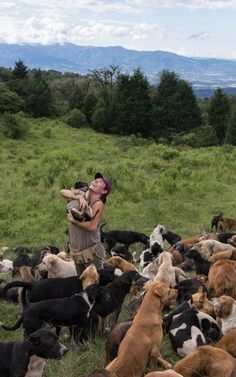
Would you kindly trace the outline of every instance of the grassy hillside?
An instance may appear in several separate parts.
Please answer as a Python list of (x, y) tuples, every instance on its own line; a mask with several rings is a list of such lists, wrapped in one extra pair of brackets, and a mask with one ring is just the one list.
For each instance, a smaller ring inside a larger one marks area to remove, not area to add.
[[(161, 223), (184, 237), (198, 234), (200, 225), (204, 224), (206, 230), (210, 229), (211, 217), (221, 211), (229, 217), (236, 217), (235, 193), (236, 189), (236, 148), (228, 146), (203, 149), (177, 148), (155, 144), (149, 141), (133, 137), (116, 137), (99, 134), (87, 129), (73, 129), (56, 120), (39, 119), (28, 121), (28, 131), (24, 139), (17, 141), (1, 137), (0, 142), (0, 246), (9, 246), (13, 248), (22, 245), (35, 249), (46, 244), (58, 245), (61, 249), (65, 247), (65, 231), (67, 224), (65, 210), (66, 202), (57, 194), (62, 187), (71, 187), (76, 180), (90, 181), (96, 171), (101, 171), (113, 181), (113, 191), (106, 204), (104, 220), (108, 223), (106, 229), (122, 229), (139, 231), (150, 234), (155, 224)], [(66, 358), (59, 362), (50, 362), (47, 367), (45, 377), (83, 377), (96, 366), (104, 365), (104, 339), (98, 338), (88, 348), (80, 347), (74, 351), (70, 350)], [(18, 306), (1, 302), (0, 317), (1, 322), (13, 323), (19, 312)], [(14, 339), (21, 337), (21, 331), (11, 333), (0, 330), (0, 340)], [(163, 344), (165, 355), (173, 361), (177, 358), (170, 349), (167, 338)], [(124, 309), (122, 318), (128, 318)]]

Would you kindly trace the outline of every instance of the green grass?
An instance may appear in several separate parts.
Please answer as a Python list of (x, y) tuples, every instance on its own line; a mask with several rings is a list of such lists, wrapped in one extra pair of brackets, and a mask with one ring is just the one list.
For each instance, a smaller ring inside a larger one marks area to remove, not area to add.
[[(71, 187), (76, 180), (90, 181), (96, 171), (101, 171), (113, 181), (113, 190), (105, 207), (104, 221), (108, 224), (104, 229), (125, 229), (143, 232), (149, 235), (156, 224), (160, 223), (184, 237), (198, 235), (201, 224), (209, 231), (212, 216), (222, 211), (226, 216), (236, 217), (235, 193), (236, 189), (236, 148), (230, 146), (195, 149), (162, 145), (134, 137), (119, 137), (100, 134), (88, 129), (73, 129), (57, 120), (38, 119), (28, 121), (28, 131), (24, 139), (16, 141), (0, 136), (0, 246), (8, 246), (12, 249), (23, 245), (35, 250), (46, 244), (56, 245), (63, 249), (67, 243), (64, 233), (67, 226), (65, 202), (58, 193), (61, 188)], [(104, 348), (104, 339), (98, 337), (87, 347), (79, 347), (75, 350), (71, 349), (65, 358), (59, 362), (52, 361), (47, 364), (45, 377), (85, 377), (93, 368), (105, 365)], [(20, 311), (17, 305), (1, 302), (0, 307), (0, 320), (5, 323), (13, 323)], [(167, 339), (163, 339), (162, 350), (165, 357), (173, 362), (177, 359)], [(6, 341), (10, 339), (20, 339), (23, 331), (7, 332), (0, 330), (0, 339)], [(124, 308), (121, 319), (127, 318), (127, 312)]]

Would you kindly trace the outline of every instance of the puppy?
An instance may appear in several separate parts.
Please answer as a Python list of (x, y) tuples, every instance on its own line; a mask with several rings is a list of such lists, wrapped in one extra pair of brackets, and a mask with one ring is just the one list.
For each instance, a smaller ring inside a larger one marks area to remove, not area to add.
[(94, 264), (91, 264), (86, 268), (80, 276), (80, 278), (82, 281), (83, 289), (87, 288), (89, 285), (96, 284), (96, 285), (99, 284), (99, 275), (96, 268)]
[(129, 271), (136, 270), (135, 266), (119, 256), (114, 256), (110, 258), (105, 262), (107, 263), (109, 267), (113, 267), (118, 268), (123, 272)]
[(174, 365), (174, 370), (179, 373), (184, 377), (194, 377), (198, 376), (217, 377), (233, 377), (233, 372), (236, 368), (236, 360), (227, 352), (222, 349), (206, 345), (199, 347)]
[(63, 260), (56, 255), (50, 254), (46, 255), (45, 255), (42, 261), (38, 266), (38, 269), (40, 273), (42, 273), (46, 271), (48, 272), (48, 278), (68, 277), (77, 275), (76, 268), (74, 262), (74, 261), (67, 262)]
[[(24, 341), (16, 342), (0, 343), (0, 376), (3, 377), (41, 377), (42, 375), (46, 359), (61, 359), (68, 350), (65, 346), (58, 342), (56, 336), (51, 332), (45, 329), (41, 329), (29, 335)], [(37, 364), (37, 370), (34, 369)]]
[(167, 232), (167, 230), (163, 225), (159, 224), (157, 225), (156, 225), (153, 231), (150, 236), (149, 241), (150, 247), (152, 251), (153, 246), (154, 247), (160, 246), (159, 247), (162, 249), (159, 251), (163, 251), (164, 249), (163, 234), (166, 234)]
[[(117, 357), (105, 368), (110, 372), (113, 373), (118, 377), (125, 377), (130, 376), (141, 377), (143, 374), (148, 363), (151, 371), (155, 370), (157, 361), (161, 362), (165, 368), (169, 368), (170, 364), (163, 360), (160, 353), (160, 346), (163, 335), (162, 327), (161, 310), (166, 305), (174, 304), (177, 294), (176, 290), (171, 289), (163, 283), (154, 282), (146, 285), (146, 293), (140, 308), (134, 319), (132, 324), (125, 337), (120, 345)], [(132, 348), (136, 352), (129, 352)]]
[(220, 318), (221, 322), (221, 327), (223, 335), (225, 334), (232, 329), (236, 328), (236, 301), (231, 297), (224, 295), (213, 301), (215, 302), (214, 303), (214, 310), (217, 317), (218, 318)]

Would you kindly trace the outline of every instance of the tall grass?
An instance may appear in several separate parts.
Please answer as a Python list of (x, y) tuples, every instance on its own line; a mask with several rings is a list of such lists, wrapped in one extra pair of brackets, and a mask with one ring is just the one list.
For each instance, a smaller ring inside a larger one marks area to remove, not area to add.
[[(232, 217), (236, 216), (235, 192), (236, 188), (236, 148), (228, 146), (202, 149), (180, 148), (158, 144), (134, 136), (128, 137), (117, 137), (100, 134), (88, 129), (73, 129), (57, 120), (35, 119), (29, 121), (28, 132), (22, 140), (14, 141), (1, 136), (0, 173), (0, 246), (8, 246), (12, 248), (23, 245), (34, 250), (46, 244), (56, 245), (63, 249), (66, 244), (65, 230), (67, 226), (66, 213), (66, 202), (58, 195), (60, 188), (71, 187), (76, 180), (91, 181), (95, 172), (100, 171), (113, 181), (113, 190), (105, 207), (104, 220), (107, 224), (105, 229), (123, 229), (143, 232), (149, 235), (158, 222), (184, 237), (197, 235), (201, 224), (209, 231), (211, 217), (221, 211), (226, 215)], [(60, 362), (49, 362), (44, 377), (83, 377), (96, 366), (105, 365), (104, 339), (99, 337), (87, 347), (80, 347), (75, 350), (71, 349), (67, 356)], [(20, 310), (16, 305), (1, 302), (0, 320), (9, 324), (14, 322)], [(164, 353), (170, 360), (175, 361), (176, 357), (169, 344), (168, 339), (164, 339), (162, 347)], [(9, 332), (0, 331), (1, 340), (22, 338), (22, 331)], [(123, 311), (123, 318), (127, 318), (127, 312)]]

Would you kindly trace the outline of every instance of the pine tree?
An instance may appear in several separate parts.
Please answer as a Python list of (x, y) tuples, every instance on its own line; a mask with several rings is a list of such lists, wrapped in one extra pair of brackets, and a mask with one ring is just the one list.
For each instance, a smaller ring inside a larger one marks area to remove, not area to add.
[(180, 79), (178, 75), (174, 72), (164, 70), (160, 77), (160, 81), (156, 89), (156, 94), (154, 97), (155, 130), (156, 135), (167, 137), (171, 132), (176, 133), (187, 132), (199, 127), (201, 124), (200, 110), (198, 106), (197, 101), (190, 84), (184, 80)]
[(218, 141), (221, 145), (223, 143), (226, 135), (226, 132), (230, 115), (230, 107), (231, 109), (230, 101), (228, 97), (223, 91), (221, 88), (217, 88), (214, 93), (213, 97), (211, 99), (210, 105), (208, 111), (209, 120), (209, 124), (214, 128), (218, 139)]
[(52, 115), (53, 109), (53, 99), (50, 87), (49, 86), (42, 76), (42, 72), (39, 70), (35, 73), (34, 78), (34, 80), (32, 80), (32, 84), (31, 93), (28, 99), (27, 104), (28, 110), (36, 117), (48, 116)]
[(22, 60), (19, 59), (19, 60), (15, 62), (15, 64), (14, 68), (12, 72), (13, 72), (13, 76), (17, 79), (23, 79), (27, 78), (28, 73), (28, 69), (27, 67)]

